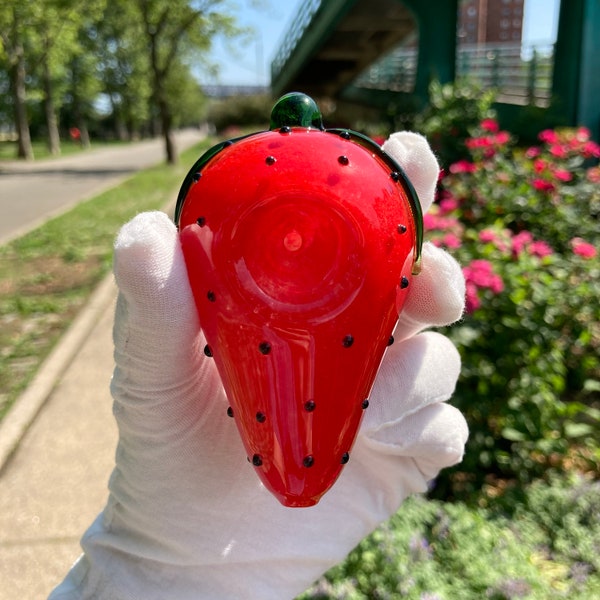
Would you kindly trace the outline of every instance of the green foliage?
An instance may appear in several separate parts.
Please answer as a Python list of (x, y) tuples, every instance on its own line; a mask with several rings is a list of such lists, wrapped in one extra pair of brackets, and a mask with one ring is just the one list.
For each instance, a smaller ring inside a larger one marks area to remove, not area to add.
[(249, 127), (254, 127), (258, 129), (268, 129), (271, 110), (274, 102), (270, 96), (266, 95), (257, 95), (253, 96), (237, 96), (221, 100), (213, 101), (208, 111), (207, 120), (214, 125), (218, 132), (222, 132), (228, 128)]
[(539, 482), (529, 488), (522, 502), (509, 504), (510, 497), (505, 499), (510, 513), (500, 504), (493, 508), (470, 508), (463, 503), (450, 504), (414, 497), (407, 500), (398, 513), (366, 539), (350, 554), (345, 562), (330, 571), (298, 600), (389, 600), (400, 598), (411, 600), (479, 600), (483, 598), (498, 600), (526, 599), (533, 600), (549, 600), (563, 598), (586, 600), (596, 597), (600, 589), (600, 568), (597, 543), (600, 538), (600, 485), (577, 479), (556, 480), (552, 486)]
[(444, 167), (468, 155), (468, 151), (464, 144), (472, 129), (478, 125), (484, 119), (493, 117), (492, 104), (494, 100), (494, 91), (485, 90), (478, 84), (467, 79), (458, 79), (452, 83), (442, 84), (438, 81), (433, 81), (429, 88), (429, 105), (418, 115), (414, 124), (415, 129), (426, 136), (440, 163)]
[(599, 245), (600, 177), (599, 167), (588, 167), (586, 162), (600, 155), (600, 147), (590, 140), (587, 130), (545, 131), (540, 136), (541, 145), (524, 150), (511, 147), (509, 133), (498, 131), (497, 122), (487, 119), (476, 137), (465, 140), (472, 157), (452, 164), (443, 180), (438, 202), (425, 221), (431, 240), (450, 249), (463, 266), (467, 282), (467, 314), (461, 322), (446, 331), (462, 353), (463, 368), (453, 401), (466, 416), (471, 431), (463, 464), (441, 474), (436, 492), (439, 496), (478, 493), (489, 477), (516, 478), (524, 483), (553, 469), (563, 469), (575, 463), (597, 471), (600, 466), (600, 446), (593, 434), (600, 422), (600, 302), (600, 262), (597, 250)]

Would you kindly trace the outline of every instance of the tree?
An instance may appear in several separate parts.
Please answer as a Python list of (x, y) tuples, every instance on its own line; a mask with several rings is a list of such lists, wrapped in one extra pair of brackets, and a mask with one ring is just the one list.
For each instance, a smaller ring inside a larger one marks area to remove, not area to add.
[(149, 62), (145, 39), (141, 34), (141, 28), (135, 25), (135, 19), (140, 15), (131, 3), (115, 4), (109, 3), (102, 19), (96, 24), (94, 33), (96, 50), (99, 61), (99, 72), (103, 87), (103, 92), (110, 103), (116, 134), (122, 140), (135, 138), (149, 118), (149, 103), (151, 94)]
[(150, 71), (152, 86), (152, 99), (157, 111), (165, 143), (167, 162), (174, 164), (178, 160), (172, 135), (173, 121), (173, 98), (168, 95), (168, 75), (178, 62), (185, 63), (184, 59), (192, 57), (196, 53), (209, 51), (214, 35), (221, 34), (229, 36), (241, 32), (235, 25), (235, 18), (219, 11), (225, 5), (222, 0), (135, 0), (135, 5), (139, 13), (142, 32), (148, 46)]
[(8, 68), (10, 94), (12, 98), (14, 114), (14, 122), (17, 135), (17, 158), (33, 159), (33, 151), (30, 136), (26, 102), (26, 72), (25, 39), (27, 28), (29, 24), (29, 16), (27, 11), (29, 3), (18, 0), (4, 0), (0, 5), (0, 49), (3, 58)]

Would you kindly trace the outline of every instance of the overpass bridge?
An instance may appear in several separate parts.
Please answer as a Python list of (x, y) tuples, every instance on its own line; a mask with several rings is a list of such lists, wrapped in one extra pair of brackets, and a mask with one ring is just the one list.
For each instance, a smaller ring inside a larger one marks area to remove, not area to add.
[(525, 122), (523, 107), (534, 108), (540, 126), (581, 125), (588, 126), (596, 139), (600, 139), (600, 76), (600, 35), (600, 0), (561, 0), (557, 44), (543, 48), (527, 48), (521, 45), (465, 48), (457, 46), (458, 0), (309, 0), (303, 2), (272, 63), (271, 72), (271, 88), (275, 97), (296, 89), (320, 99), (328, 98), (385, 108), (391, 101), (418, 109), (427, 102), (429, 85), (434, 78), (444, 83), (466, 74), (499, 91), (497, 108), (504, 121), (512, 124)]

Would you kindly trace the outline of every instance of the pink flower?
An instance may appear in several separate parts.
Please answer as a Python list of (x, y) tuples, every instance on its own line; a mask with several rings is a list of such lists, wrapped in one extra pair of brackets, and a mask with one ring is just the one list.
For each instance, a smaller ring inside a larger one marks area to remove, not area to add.
[(512, 250), (514, 255), (518, 256), (522, 252), (525, 247), (533, 241), (533, 236), (530, 232), (526, 231), (522, 231), (516, 235), (512, 239)]
[(481, 259), (475, 259), (467, 266), (463, 270), (466, 279), (480, 288), (486, 288), (496, 292), (497, 293), (503, 289), (503, 286), (501, 278), (493, 272), (492, 264), (489, 261)]
[(528, 251), (531, 255), (536, 256), (542, 258), (551, 255), (553, 252), (552, 248), (544, 241), (534, 241), (528, 246)]
[(443, 236), (442, 241), (443, 245), (450, 249), (456, 249), (461, 247), (463, 241), (459, 237), (452, 233), (448, 233)]
[(503, 145), (510, 141), (510, 134), (506, 131), (501, 131), (499, 132), (498, 132), (494, 139), (495, 143), (498, 145)]
[(451, 173), (455, 174), (462, 173), (474, 173), (477, 168), (475, 164), (467, 160), (460, 160), (450, 165), (449, 169)]
[(458, 200), (451, 196), (449, 196), (440, 201), (439, 206), (442, 214), (446, 214), (451, 212), (457, 209), (459, 205)]
[(424, 228), (427, 230), (436, 230), (440, 231), (449, 230), (460, 226), (459, 222), (456, 218), (450, 217), (444, 217), (434, 213), (426, 213), (423, 218)]
[(474, 284), (467, 282), (466, 287), (465, 309), (467, 313), (471, 314), (481, 306), (481, 302), (479, 298), (477, 288)]
[(577, 130), (575, 134), (576, 137), (579, 141), (584, 142), (589, 140), (590, 138), (591, 133), (588, 127), (580, 126)]
[(559, 142), (559, 136), (554, 130), (550, 129), (546, 129), (538, 134), (538, 139), (543, 142), (549, 144), (554, 144)]
[(495, 133), (499, 131), (499, 126), (498, 122), (494, 119), (488, 118), (489, 119), (484, 119), (480, 124), (481, 129), (488, 132)]
[(571, 240), (571, 245), (575, 254), (580, 256), (586, 259), (590, 259), (595, 257), (597, 253), (596, 249), (591, 243), (585, 242), (582, 238), (576, 237)]
[(525, 155), (528, 158), (533, 159), (531, 158), (536, 158), (541, 152), (540, 148), (536, 147), (531, 147), (526, 150)]
[(484, 243), (492, 243), (496, 241), (497, 237), (496, 233), (493, 231), (484, 229), (479, 232), (478, 236), (480, 241)]
[(558, 144), (552, 144), (549, 149), (550, 154), (557, 158), (565, 158), (567, 155), (567, 149), (564, 145), (560, 144), (556, 143)]
[(548, 165), (546, 161), (543, 159), (537, 159), (533, 162), (533, 166), (535, 173), (541, 173), (546, 169)]
[(569, 171), (565, 169), (559, 169), (557, 168), (552, 171), (553, 175), (557, 179), (561, 181), (566, 182), (570, 181), (572, 178), (572, 173)]
[(590, 167), (587, 171), (586, 176), (587, 174), (587, 179), (592, 183), (600, 184), (600, 167)]
[(582, 151), (585, 158), (596, 157), (596, 158), (600, 157), (600, 146), (596, 143), (592, 141), (589, 141), (584, 144)]

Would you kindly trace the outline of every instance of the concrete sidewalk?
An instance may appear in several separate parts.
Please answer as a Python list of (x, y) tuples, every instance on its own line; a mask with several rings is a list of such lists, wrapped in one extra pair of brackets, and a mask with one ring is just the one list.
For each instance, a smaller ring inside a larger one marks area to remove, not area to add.
[[(45, 379), (56, 377), (55, 385), (14, 452), (6, 461), (0, 475), (0, 600), (45, 600), (53, 587), (60, 582), (80, 552), (78, 541), (84, 531), (106, 502), (108, 477), (113, 467), (117, 433), (112, 414), (109, 387), (113, 364), (111, 331), (116, 291), (112, 275), (101, 284), (48, 361), (44, 365), (36, 381), (28, 391), (31, 395), (44, 394)], [(60, 362), (67, 368), (61, 373)]]

